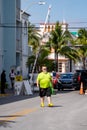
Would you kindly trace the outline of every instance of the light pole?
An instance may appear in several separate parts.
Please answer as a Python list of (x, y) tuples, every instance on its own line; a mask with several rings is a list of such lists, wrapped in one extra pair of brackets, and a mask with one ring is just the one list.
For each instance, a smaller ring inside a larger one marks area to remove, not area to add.
[(36, 4), (41, 5), (45, 5), (47, 3), (44, 1), (41, 1), (37, 2), (33, 2), (29, 5), (28, 6), (26, 9), (22, 10), (21, 9), (20, 16), (20, 20), (22, 20), (21, 17), (22, 19), (22, 14), (28, 10), (31, 6)]
[[(22, 18), (25, 13), (26, 13), (29, 8), (30, 10), (30, 7), (37, 4), (40, 5), (45, 5), (45, 2), (44, 1), (41, 1), (37, 2), (32, 2), (32, 3), (28, 5), (26, 9), (20, 11), (20, 21), (22, 25), (23, 19), (24, 18)], [(31, 87), (33, 83), (32, 81), (31, 85)], [(33, 88), (33, 93), (34, 91), (34, 86)]]

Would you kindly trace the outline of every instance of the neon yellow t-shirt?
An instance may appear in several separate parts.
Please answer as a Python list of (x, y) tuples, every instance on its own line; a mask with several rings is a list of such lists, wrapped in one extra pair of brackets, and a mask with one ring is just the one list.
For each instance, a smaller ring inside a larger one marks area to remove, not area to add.
[(42, 73), (38, 74), (37, 81), (39, 82), (40, 86), (40, 88), (46, 88), (50, 87), (51, 76), (50, 73), (46, 72), (47, 73), (41, 72)]

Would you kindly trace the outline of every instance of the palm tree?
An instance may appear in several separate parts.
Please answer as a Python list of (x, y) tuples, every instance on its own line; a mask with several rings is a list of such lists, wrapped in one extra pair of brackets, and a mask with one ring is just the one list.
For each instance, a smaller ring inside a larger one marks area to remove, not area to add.
[(77, 52), (69, 46), (68, 47), (69, 40), (71, 43), (73, 39), (69, 31), (67, 30), (64, 32), (62, 29), (61, 24), (60, 26), (59, 22), (56, 22), (55, 28), (56, 29), (52, 31), (50, 35), (50, 38), (48, 43), (50, 43), (51, 47), (54, 49), (55, 53), (55, 60), (57, 64), (56, 65), (56, 71), (58, 71), (58, 54), (64, 55), (74, 60), (75, 60), (75, 57), (73, 56), (77, 55)]
[(87, 50), (87, 31), (84, 27), (83, 29), (79, 29), (78, 32), (78, 37), (76, 42), (77, 42), (78, 46), (78, 50), (79, 56), (82, 58), (80, 58), (83, 64), (83, 69), (86, 69), (86, 64)]
[(37, 61), (37, 65), (40, 71), (43, 65), (46, 65), (48, 69), (48, 71), (52, 71), (53, 67), (52, 69), (53, 65), (53, 61), (50, 61), (48, 58), (49, 53), (50, 55), (50, 51), (47, 47), (43, 46), (42, 47), (40, 51), (39, 56)]
[[(50, 52), (48, 48), (44, 45), (41, 45), (41, 42), (42, 38), (41, 40), (42, 36), (41, 38), (40, 34), (38, 34), (38, 31), (35, 27), (35, 26), (29, 23), (28, 34), (28, 39), (29, 45), (31, 45), (33, 49), (34, 54), (28, 58), (28, 60), (26, 64), (30, 69), (29, 65), (30, 66), (32, 66), (32, 74), (33, 72), (35, 69), (35, 68), (39, 71), (42, 65), (45, 64), (49, 67), (47, 68), (51, 68), (51, 66), (52, 62), (50, 61), (49, 60), (50, 64), (48, 64), (48, 60), (47, 57)], [(38, 65), (36, 66), (38, 67), (34, 67), (34, 64)]]
[[(48, 71), (52, 71), (53, 67), (52, 69), (53, 65), (53, 62), (49, 60), (47, 56), (49, 55), (50, 51), (48, 50), (49, 49), (44, 46), (42, 46), (40, 50), (39, 55), (37, 60), (36, 69), (38, 72), (40, 71), (43, 65), (46, 65), (48, 69)], [(33, 66), (34, 64), (35, 59), (35, 55), (33, 55), (29, 57), (28, 60), (26, 64), (27, 66), (31, 68)], [(30, 66), (31, 66), (31, 67), (30, 67)]]
[(32, 46), (33, 52), (36, 53), (37, 49), (40, 44), (40, 35), (39, 35), (37, 30), (35, 26), (29, 22), (28, 29), (28, 44)]
[(26, 65), (28, 67), (28, 71), (31, 72), (33, 70), (31, 70), (35, 60), (35, 55), (30, 55), (32, 56), (29, 56), (27, 60)]
[[(30, 65), (29, 60), (31, 61), (32, 58), (33, 60), (32, 66), (33, 64), (34, 66), (35, 58), (35, 54), (37, 56), (38, 45), (39, 47), (40, 45), (40, 35), (39, 35), (37, 30), (35, 26), (29, 22), (28, 27), (28, 43), (31, 47), (32, 45), (33, 52), (32, 56), (29, 57), (27, 63), (27, 65)], [(30, 68), (30, 67), (29, 66), (29, 68)], [(32, 69), (32, 71), (33, 71), (33, 70)]]

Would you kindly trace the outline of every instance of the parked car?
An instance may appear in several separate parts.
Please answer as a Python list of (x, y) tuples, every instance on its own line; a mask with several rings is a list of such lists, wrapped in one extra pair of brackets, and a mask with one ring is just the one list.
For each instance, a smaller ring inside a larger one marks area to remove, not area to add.
[(82, 81), (83, 83), (83, 85), (84, 91), (87, 87), (87, 70), (76, 70), (76, 71), (73, 76), (73, 85), (76, 90), (79, 90), (80, 89), (80, 85)]
[(54, 89), (58, 89), (58, 80), (59, 74), (57, 72), (53, 72), (51, 73), (52, 77), (52, 81)]
[(58, 80), (58, 90), (63, 90), (67, 88), (69, 89), (73, 88), (73, 76), (74, 74), (70, 72), (68, 73), (64, 73), (60, 74), (60, 76)]
[(58, 81), (57, 77), (52, 77), (52, 81), (54, 89), (57, 89), (58, 87)]

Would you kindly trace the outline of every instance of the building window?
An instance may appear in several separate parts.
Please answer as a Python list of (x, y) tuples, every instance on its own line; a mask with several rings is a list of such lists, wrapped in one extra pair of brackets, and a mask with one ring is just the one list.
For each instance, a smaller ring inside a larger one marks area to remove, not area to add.
[(50, 25), (48, 25), (48, 32), (50, 32)]
[(24, 34), (27, 35), (27, 22), (25, 20), (24, 27)]
[(45, 28), (44, 32), (46, 32), (46, 26), (45, 24)]
[(58, 63), (58, 71), (61, 72), (62, 72), (62, 63), (60, 63), (62, 62)]
[(54, 30), (54, 26), (52, 24), (52, 32)]

